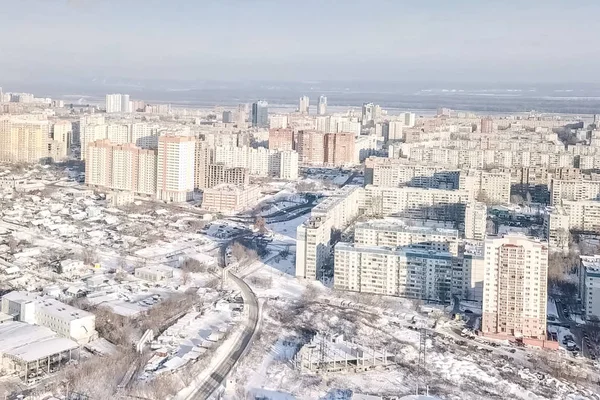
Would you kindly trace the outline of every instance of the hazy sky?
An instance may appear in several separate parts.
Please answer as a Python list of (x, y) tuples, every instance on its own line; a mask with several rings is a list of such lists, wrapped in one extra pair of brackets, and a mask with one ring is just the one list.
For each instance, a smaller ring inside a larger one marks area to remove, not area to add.
[(240, 0), (0, 0), (0, 82), (45, 79), (107, 77), (175, 79), (258, 80), (363, 80), (489, 82), (509, 81), (562, 82), (600, 82), (600, 0), (592, 0)]

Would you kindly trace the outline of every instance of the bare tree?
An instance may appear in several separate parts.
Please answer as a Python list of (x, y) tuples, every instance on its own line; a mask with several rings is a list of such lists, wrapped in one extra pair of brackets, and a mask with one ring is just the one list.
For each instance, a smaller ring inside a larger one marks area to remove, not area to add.
[(8, 245), (11, 252), (12, 253), (14, 253), (17, 249), (19, 245), (20, 242), (15, 236), (11, 235), (8, 241)]
[(266, 226), (266, 222), (264, 218), (260, 216), (257, 216), (255, 220), (255, 228), (261, 233), (265, 233), (267, 230)]
[(96, 250), (92, 248), (87, 247), (83, 249), (81, 256), (84, 263), (90, 265), (90, 264), (94, 264), (97, 260), (97, 255)]
[(191, 281), (191, 277), (190, 272), (186, 271), (184, 271), (182, 275), (182, 284), (184, 285), (188, 285)]
[(195, 273), (205, 273), (207, 270), (207, 265), (204, 263), (196, 259), (188, 257), (183, 260), (180, 266), (182, 270), (182, 271), (186, 272)]

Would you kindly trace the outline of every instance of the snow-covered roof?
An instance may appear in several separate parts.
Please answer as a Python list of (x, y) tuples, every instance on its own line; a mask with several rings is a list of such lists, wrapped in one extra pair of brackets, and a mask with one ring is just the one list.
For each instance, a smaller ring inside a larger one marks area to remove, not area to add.
[(34, 361), (60, 352), (78, 348), (78, 344), (69, 339), (57, 337), (56, 333), (45, 327), (15, 321), (11, 321), (0, 324), (0, 353), (12, 356), (27, 362)]

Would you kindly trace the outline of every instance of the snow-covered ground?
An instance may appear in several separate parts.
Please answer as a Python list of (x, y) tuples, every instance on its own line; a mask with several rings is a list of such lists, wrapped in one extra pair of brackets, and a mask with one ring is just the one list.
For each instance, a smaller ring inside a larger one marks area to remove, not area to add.
[[(335, 292), (317, 283), (301, 281), (279, 270), (288, 260), (271, 259), (262, 265), (257, 263), (246, 270), (246, 280), (263, 301), (261, 332), (249, 353), (236, 368), (226, 392), (226, 399), (237, 399), (242, 392), (250, 392), (268, 399), (329, 399), (339, 389), (374, 395), (399, 396), (414, 394), (417, 384), (429, 386), (429, 393), (443, 399), (568, 399), (595, 399), (589, 389), (552, 378), (544, 371), (542, 380), (535, 368), (545, 362), (530, 362), (528, 357), (544, 357), (547, 352), (518, 349), (513, 355), (507, 342), (497, 348), (457, 336), (461, 325), (457, 322), (440, 322), (435, 330), (435, 336), (428, 336), (426, 363), (423, 371), (418, 370), (420, 336), (401, 315), (416, 314), (420, 321), (429, 317), (417, 314), (414, 302), (404, 299)], [(306, 330), (335, 333), (340, 333), (378, 349), (385, 349), (398, 355), (396, 364), (383, 369), (361, 372), (351, 371), (318, 375), (302, 373), (294, 368), (291, 362), (298, 342), (302, 342)], [(568, 334), (568, 330), (561, 333), (561, 337)]]

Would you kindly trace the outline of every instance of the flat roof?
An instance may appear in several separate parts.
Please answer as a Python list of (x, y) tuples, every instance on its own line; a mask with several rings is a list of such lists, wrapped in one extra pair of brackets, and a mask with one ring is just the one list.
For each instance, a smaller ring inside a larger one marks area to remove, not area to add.
[(596, 255), (592, 256), (580, 256), (581, 263), (585, 270), (586, 274), (596, 276), (600, 276), (600, 255)]
[(437, 250), (431, 250), (416, 248), (410, 246), (387, 247), (389, 246), (363, 246), (347, 242), (340, 242), (335, 245), (335, 249), (338, 249), (346, 251), (361, 252), (366, 252), (380, 254), (391, 254), (411, 256), (422, 256), (427, 258), (444, 259), (450, 259), (453, 257), (451, 253)]
[(78, 348), (77, 343), (69, 339), (58, 337), (57, 334), (48, 328), (16, 321), (11, 321), (0, 324), (0, 353), (8, 355), (27, 362), (35, 361), (60, 352)]
[(49, 296), (41, 296), (37, 293), (21, 291), (13, 291), (3, 296), (3, 297), (15, 302), (22, 303), (34, 302), (36, 308), (43, 310), (48, 314), (53, 316), (63, 321), (71, 321), (86, 317), (93, 316), (93, 314), (88, 312), (61, 302)]
[(401, 220), (394, 221), (388, 220), (384, 220), (378, 221), (359, 222), (355, 224), (355, 229), (371, 229), (381, 231), (390, 230), (388, 231), (400, 232), (419, 233), (424, 234), (448, 236), (459, 236), (458, 230), (454, 229), (420, 226), (411, 226), (406, 224)]

